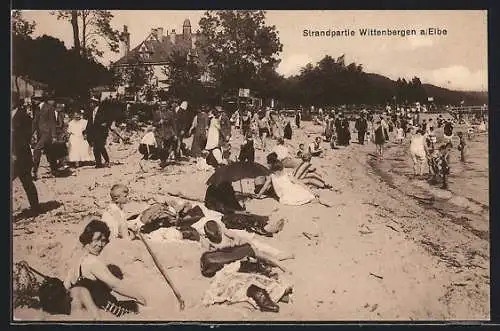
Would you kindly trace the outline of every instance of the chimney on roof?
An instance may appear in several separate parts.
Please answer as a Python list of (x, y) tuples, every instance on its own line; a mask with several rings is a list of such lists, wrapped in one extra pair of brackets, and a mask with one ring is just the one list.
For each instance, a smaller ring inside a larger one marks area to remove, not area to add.
[(172, 30), (169, 36), (170, 36), (170, 41), (171, 39), (172, 44), (175, 44), (176, 34), (175, 29), (172, 29)]
[(124, 24), (122, 33), (120, 35), (120, 53), (122, 57), (123, 57), (127, 56), (130, 50), (130, 33), (128, 32), (128, 28), (126, 24), (125, 26)]
[(158, 41), (162, 41), (164, 34), (164, 29), (161, 27), (159, 27), (155, 30), (157, 30), (157, 38), (160, 40)]
[(151, 35), (155, 37), (157, 37), (157, 29), (155, 28), (151, 28)]

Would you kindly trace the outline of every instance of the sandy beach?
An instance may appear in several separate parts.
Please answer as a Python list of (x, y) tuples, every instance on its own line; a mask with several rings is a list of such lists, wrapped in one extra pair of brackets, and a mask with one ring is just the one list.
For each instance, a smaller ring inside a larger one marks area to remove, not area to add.
[[(325, 157), (312, 159), (316, 166), (337, 191), (322, 191), (321, 196), (332, 204), (331, 208), (316, 203), (297, 207), (283, 206), (273, 199), (247, 200), (245, 204), (248, 211), (273, 218), (286, 218), (285, 228), (272, 238), (258, 238), (263, 242), (295, 255), (295, 259), (282, 262), (292, 273), (282, 275), (294, 285), (290, 303), (280, 303), (280, 313), (263, 313), (242, 304), (206, 306), (202, 305), (202, 298), (211, 280), (201, 276), (199, 261), (202, 250), (198, 243), (189, 242), (171, 243), (152, 242), (151, 245), (185, 300), (187, 309), (180, 311), (174, 295), (161, 276), (141, 241), (113, 241), (102, 251), (105, 259), (119, 266), (144, 294), (149, 303), (138, 314), (123, 317), (118, 320), (197, 321), (266, 321), (439, 320), (488, 320), (490, 315), (488, 164), (487, 135), (474, 137), (470, 144), (469, 161), (463, 165), (458, 162), (458, 150), (453, 150), (449, 191), (444, 191), (422, 179), (413, 179), (407, 140), (404, 145), (388, 142), (383, 160), (375, 158), (375, 144), (360, 145), (353, 143), (349, 146), (327, 151)], [(31, 220), (18, 216), (29, 205), (19, 180), (13, 182), (13, 213), (12, 230), (14, 262), (23, 260), (47, 275), (63, 278), (78, 243), (78, 236), (85, 225), (84, 216), (94, 213), (100, 213), (109, 201), (109, 189), (115, 182), (129, 185), (132, 202), (126, 207), (131, 213), (156, 199), (172, 198), (168, 193), (177, 193), (203, 200), (206, 188), (205, 182), (212, 172), (197, 170), (195, 162), (185, 162), (159, 170), (158, 161), (141, 161), (135, 141), (132, 145), (113, 144), (109, 149), (111, 160), (117, 162), (110, 168), (81, 167), (68, 178), (43, 178), (48, 165), (42, 164), (41, 177), (36, 183), (42, 204), (50, 205), (50, 211)], [(33, 308), (15, 308), (14, 320), (80, 320), (80, 316), (49, 315)], [(305, 127), (294, 131), (293, 144), (288, 147), (293, 152), (300, 142), (309, 143), (322, 129), (311, 122), (304, 122)], [(242, 137), (233, 129), (232, 147), (238, 152)], [(266, 152), (257, 149), (256, 161), (265, 165)], [(244, 192), (254, 191), (252, 181), (243, 181)], [(109, 314), (110, 321), (118, 319)]]

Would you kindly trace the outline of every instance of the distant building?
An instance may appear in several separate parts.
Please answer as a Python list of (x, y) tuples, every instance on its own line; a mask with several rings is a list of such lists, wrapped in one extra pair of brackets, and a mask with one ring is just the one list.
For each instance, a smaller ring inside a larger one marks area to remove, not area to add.
[[(110, 66), (114, 69), (118, 70), (138, 65), (150, 65), (153, 69), (154, 74), (153, 83), (160, 88), (168, 88), (167, 77), (162, 70), (167, 63), (170, 55), (175, 51), (179, 52), (195, 59), (203, 66), (206, 60), (202, 51), (196, 45), (196, 41), (201, 38), (200, 32), (192, 33), (189, 19), (185, 19), (183, 23), (182, 34), (177, 34), (174, 28), (171, 32), (165, 31), (162, 27), (156, 28), (152, 28), (150, 34), (134, 48), (130, 51), (130, 34), (126, 25), (123, 27), (123, 31), (120, 36), (120, 46), (121, 58)], [(210, 80), (208, 73), (203, 73), (201, 80), (205, 82)]]

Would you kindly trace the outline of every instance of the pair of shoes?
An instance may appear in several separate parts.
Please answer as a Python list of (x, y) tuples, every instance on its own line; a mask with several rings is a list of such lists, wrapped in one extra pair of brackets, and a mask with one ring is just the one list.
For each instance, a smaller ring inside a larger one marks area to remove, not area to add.
[(275, 312), (275, 313), (279, 312), (279, 306), (271, 300), (268, 293), (263, 289), (255, 285), (251, 285), (247, 290), (247, 296), (253, 299), (259, 307), (261, 311), (266, 312)]
[(42, 213), (42, 209), (40, 205), (32, 207), (26, 212), (26, 216), (29, 217), (35, 217), (41, 214)]

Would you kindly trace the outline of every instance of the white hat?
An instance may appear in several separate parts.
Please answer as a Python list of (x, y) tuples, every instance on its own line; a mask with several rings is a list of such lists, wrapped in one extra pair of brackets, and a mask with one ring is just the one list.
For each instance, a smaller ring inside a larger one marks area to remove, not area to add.
[(186, 101), (182, 101), (181, 106), (180, 104), (180, 108), (184, 109), (182, 110), (187, 110), (188, 104), (188, 102)]
[(96, 97), (92, 96), (90, 100), (90, 101), (99, 102), (99, 101)]

